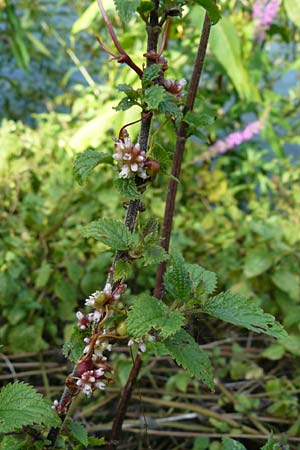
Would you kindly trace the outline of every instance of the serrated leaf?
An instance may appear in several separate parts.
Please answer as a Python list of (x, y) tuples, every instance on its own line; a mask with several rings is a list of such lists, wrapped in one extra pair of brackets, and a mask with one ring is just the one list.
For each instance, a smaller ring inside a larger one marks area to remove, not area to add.
[(139, 338), (145, 335), (153, 328), (160, 331), (162, 337), (167, 337), (175, 333), (180, 329), (184, 322), (184, 316), (177, 311), (173, 311), (161, 301), (147, 294), (143, 294), (136, 298), (136, 299), (128, 314), (127, 325), (128, 334), (134, 338)]
[(213, 381), (213, 376), (212, 367), (207, 353), (199, 347), (199, 346), (195, 341), (185, 330), (182, 329), (174, 335), (163, 341), (163, 344), (168, 352), (180, 366), (187, 370), (190, 375), (198, 379), (200, 379), (213, 390), (214, 386)]
[(122, 260), (118, 260), (116, 264), (115, 263), (114, 274), (114, 280), (116, 281), (121, 279), (124, 280), (128, 278), (131, 275), (132, 271), (132, 266), (129, 262)]
[(185, 301), (189, 297), (192, 291), (192, 284), (190, 276), (185, 264), (184, 258), (180, 254), (176, 253), (172, 255), (171, 260), (168, 266), (164, 276), (164, 285), (167, 292), (173, 299)]
[(221, 14), (219, 9), (217, 5), (211, 0), (193, 0), (193, 3), (195, 3), (203, 7), (206, 11), (209, 16), (211, 21), (213, 25), (217, 23), (220, 19), (221, 18)]
[(132, 99), (137, 99), (138, 97), (138, 93), (130, 85), (126, 84), (119, 84), (117, 87), (117, 88), (120, 92), (124, 92), (127, 96), (128, 97)]
[(117, 178), (119, 179), (115, 180), (115, 185), (118, 190), (120, 193), (122, 195), (128, 199), (131, 200), (136, 200), (141, 198), (141, 194), (138, 191), (135, 182), (134, 178)]
[(63, 346), (62, 351), (63, 355), (72, 362), (76, 363), (81, 356), (82, 356), (85, 345), (84, 341), (84, 337), (82, 331), (80, 331), (78, 327), (74, 327), (74, 330), (71, 337), (70, 341), (65, 343)]
[(204, 312), (232, 324), (244, 327), (252, 331), (259, 333), (264, 333), (279, 338), (283, 338), (287, 336), (287, 334), (283, 327), (278, 323), (272, 315), (266, 313), (257, 305), (254, 302), (235, 293), (228, 291), (206, 300), (202, 307)]
[(85, 447), (87, 447), (89, 443), (88, 436), (88, 434), (85, 426), (82, 424), (73, 420), (72, 419), (69, 425), (73, 438), (80, 443)]
[(194, 291), (197, 289), (201, 281), (203, 283), (205, 292), (209, 294), (213, 293), (217, 286), (217, 277), (215, 273), (210, 271), (208, 271), (202, 267), (196, 264), (186, 264), (186, 267), (190, 275)]
[(134, 238), (128, 229), (120, 220), (108, 219), (104, 218), (97, 221), (95, 221), (84, 227), (82, 233), (84, 237), (89, 238), (91, 237), (97, 240), (110, 247), (114, 250), (126, 250), (130, 248), (134, 243)]
[(156, 144), (153, 148), (151, 154), (152, 158), (156, 160), (157, 160), (160, 165), (160, 173), (164, 174), (168, 172), (170, 168), (172, 161), (172, 157), (170, 153), (166, 150), (159, 144)]
[(129, 22), (133, 15), (136, 11), (137, 8), (140, 4), (141, 0), (114, 0), (115, 5), (119, 15), (122, 21), (125, 23)]
[(160, 65), (154, 64), (152, 65), (147, 67), (144, 71), (142, 79), (143, 87), (144, 87), (153, 80), (157, 78), (159, 76), (161, 69)]
[(246, 450), (246, 449), (243, 444), (242, 444), (239, 442), (230, 438), (222, 438), (222, 450)]
[(78, 155), (75, 160), (73, 168), (73, 173), (75, 178), (79, 184), (83, 184), (92, 171), (97, 165), (101, 164), (113, 164), (113, 159), (111, 155), (93, 150), (90, 149)]
[(168, 260), (169, 256), (165, 250), (160, 246), (162, 245), (157, 244), (153, 243), (155, 244), (145, 245), (143, 256), (144, 260), (143, 262), (145, 266), (157, 264), (161, 263), (160, 262)]
[(89, 437), (89, 445), (96, 447), (100, 447), (105, 445), (106, 443), (105, 438), (102, 437), (102, 438)]
[(122, 99), (116, 107), (113, 108), (117, 111), (125, 111), (129, 109), (135, 105), (136, 105), (136, 101), (134, 99), (127, 97), (126, 97)]
[(166, 94), (165, 100), (161, 101), (159, 105), (159, 110), (160, 112), (165, 114), (167, 118), (168, 117), (172, 117), (174, 120), (181, 119), (182, 119), (183, 115), (182, 109), (180, 107), (177, 102), (176, 97), (170, 94)]
[(51, 426), (57, 426), (60, 424), (60, 420), (57, 415), (52, 409), (48, 401), (47, 401), (28, 384), (22, 382), (18, 382), (13, 384), (9, 384), (0, 390), (0, 433), (6, 433), (21, 429), (23, 426), (34, 425), (32, 424)]
[(200, 114), (195, 112), (189, 111), (188, 111), (184, 117), (184, 122), (186, 122), (189, 126), (189, 134), (195, 134), (198, 128), (203, 127), (207, 127), (213, 124), (214, 120), (214, 118), (209, 115), (204, 113)]
[(17, 437), (11, 436), (4, 436), (2, 440), (0, 442), (0, 450), (24, 450), (24, 442), (23, 440), (21, 441), (16, 438)]
[(159, 106), (161, 102), (165, 100), (166, 96), (166, 92), (164, 88), (161, 86), (156, 85), (152, 86), (149, 86), (151, 87), (145, 89), (144, 94), (143, 100), (147, 103), (149, 111), (150, 110), (155, 110), (159, 109)]

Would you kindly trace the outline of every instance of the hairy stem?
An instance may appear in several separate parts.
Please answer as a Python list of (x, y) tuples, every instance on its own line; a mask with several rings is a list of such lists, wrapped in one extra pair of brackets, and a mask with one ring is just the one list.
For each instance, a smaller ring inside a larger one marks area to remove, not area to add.
[[(110, 442), (107, 447), (107, 450), (114, 450), (118, 444), (123, 422), (125, 418), (127, 406), (131, 396), (133, 388), (138, 376), (142, 363), (141, 357), (137, 355), (130, 373), (125, 387), (122, 393), (113, 425)], [(211, 25), (208, 15), (206, 14), (196, 57), (192, 76), (184, 110), (185, 113), (193, 109), (197, 91), (201, 75), (209, 37)], [(173, 219), (175, 206), (175, 201), (177, 190), (177, 181), (171, 179), (168, 187), (168, 191), (165, 209), (164, 220), (162, 235), (163, 240), (162, 245), (168, 251), (169, 245)], [(179, 177), (183, 155), (187, 138), (187, 124), (182, 121), (177, 133), (175, 152), (173, 160), (172, 175), (177, 178)], [(160, 299), (163, 291), (162, 286), (163, 275), (166, 267), (162, 262), (158, 267), (155, 291), (155, 296)]]

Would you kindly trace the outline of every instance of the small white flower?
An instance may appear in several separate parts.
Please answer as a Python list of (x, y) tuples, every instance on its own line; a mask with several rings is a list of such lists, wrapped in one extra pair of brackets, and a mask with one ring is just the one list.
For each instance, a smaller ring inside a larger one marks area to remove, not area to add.
[(125, 153), (123, 156), (123, 160), (125, 161), (129, 161), (133, 158), (132, 157), (129, 153)]
[(142, 353), (146, 352), (146, 345), (144, 343), (140, 343), (139, 345), (139, 349)]
[(135, 172), (137, 172), (139, 167), (138, 168), (138, 164), (136, 163), (132, 163), (134, 164), (130, 164), (132, 165), (130, 166), (132, 171)]
[(110, 283), (106, 283), (106, 284), (103, 290), (103, 293), (107, 295), (111, 295), (112, 291), (112, 285)]
[(130, 176), (130, 168), (128, 166), (124, 165), (123, 165), (120, 173), (119, 174), (119, 178), (129, 178)]
[(97, 377), (102, 377), (100, 376), (104, 375), (104, 370), (101, 368), (97, 369), (95, 372)]
[(106, 387), (104, 383), (99, 381), (95, 383), (95, 385), (98, 389), (103, 390), (105, 390)]

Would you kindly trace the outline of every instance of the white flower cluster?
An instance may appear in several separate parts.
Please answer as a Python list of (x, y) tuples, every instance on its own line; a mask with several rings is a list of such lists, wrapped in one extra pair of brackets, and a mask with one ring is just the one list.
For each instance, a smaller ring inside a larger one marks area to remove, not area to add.
[(112, 157), (117, 161), (120, 168), (121, 169), (119, 175), (120, 178), (129, 178), (136, 175), (143, 179), (147, 179), (147, 174), (144, 168), (144, 164), (146, 159), (145, 152), (141, 150), (139, 144), (134, 144), (129, 137), (125, 137), (124, 140), (119, 139), (115, 143), (115, 152)]
[(89, 370), (83, 373), (79, 379), (77, 380), (76, 384), (81, 391), (86, 395), (90, 397), (94, 389), (99, 388), (97, 389), (104, 390), (106, 386), (101, 380), (105, 379), (104, 370), (101, 368), (93, 370)]
[(134, 345), (134, 344), (138, 345), (138, 352), (142, 353), (146, 352), (146, 345), (145, 340), (147, 340), (149, 342), (153, 342), (155, 341), (155, 337), (153, 335), (149, 335), (149, 334), (142, 338), (133, 339), (132, 337), (128, 342), (128, 346), (130, 347)]
[[(100, 358), (105, 361), (108, 359), (103, 355), (104, 350), (105, 351), (111, 351), (112, 347), (112, 344), (109, 344), (107, 340), (103, 340), (99, 339), (95, 342), (94, 349), (94, 351), (92, 359), (96, 361)], [(91, 338), (87, 336), (84, 340), (84, 341), (86, 345), (83, 351), (84, 354), (88, 353), (90, 346)], [(105, 329), (102, 334), (106, 334)]]

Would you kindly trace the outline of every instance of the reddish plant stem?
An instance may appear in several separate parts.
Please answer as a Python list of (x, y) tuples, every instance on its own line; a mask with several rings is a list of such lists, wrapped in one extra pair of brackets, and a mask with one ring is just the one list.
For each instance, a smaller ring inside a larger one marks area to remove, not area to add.
[[(128, 403), (129, 403), (133, 388), (138, 376), (142, 363), (141, 357), (137, 354), (126, 384), (121, 396), (116, 415), (114, 421), (111, 435), (111, 439), (106, 450), (112, 450), (116, 449), (119, 442), (119, 438), (122, 430), (122, 425), (125, 418)], [(208, 15), (206, 14), (203, 26), (195, 63), (185, 106), (184, 113), (192, 110), (194, 105), (195, 100), (201, 75), (209, 37), (211, 25)], [(175, 206), (175, 201), (177, 190), (177, 182), (172, 178), (169, 184), (165, 210), (164, 221), (162, 235), (162, 245), (168, 252)], [(172, 175), (177, 178), (179, 177), (183, 155), (187, 138), (187, 133), (188, 125), (182, 121), (177, 132), (177, 137), (174, 157), (173, 160)], [(154, 295), (160, 300), (163, 290), (163, 276), (166, 266), (165, 264), (161, 264), (158, 268), (155, 291)]]
[[(169, 183), (165, 209), (162, 233), (162, 247), (168, 252), (169, 248), (175, 205), (176, 194), (177, 194), (178, 181), (180, 174), (182, 162), (187, 136), (188, 125), (186, 122), (182, 121), (177, 132), (177, 137), (175, 151), (173, 159), (172, 171), (171, 172), (173, 177)], [(206, 14), (204, 22), (197, 54), (191, 79), (190, 85), (184, 110), (184, 114), (193, 110), (194, 105), (200, 79), (202, 72), (211, 26), (211, 22), (208, 15)], [(166, 262), (162, 262), (159, 266), (157, 271), (156, 284), (154, 292), (154, 296), (160, 299), (163, 294), (163, 278), (166, 268)]]

